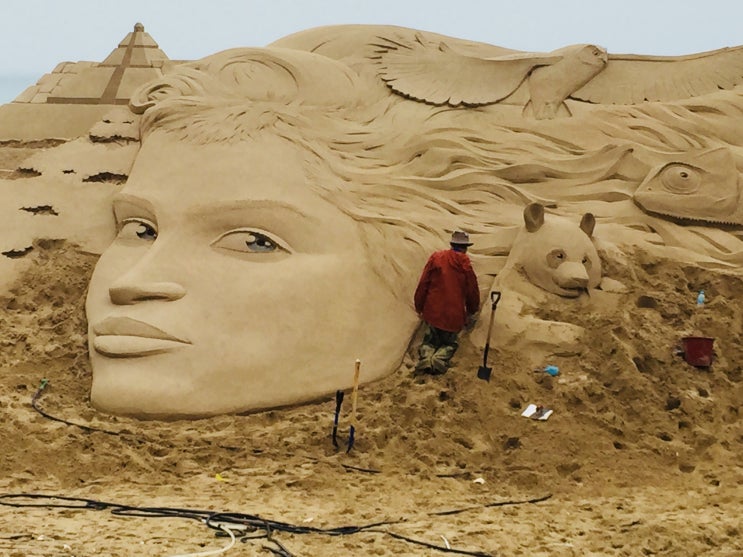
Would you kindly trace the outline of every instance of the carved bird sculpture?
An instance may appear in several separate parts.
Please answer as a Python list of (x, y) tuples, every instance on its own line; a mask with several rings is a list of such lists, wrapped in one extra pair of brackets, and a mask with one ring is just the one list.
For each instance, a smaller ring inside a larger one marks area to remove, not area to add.
[(571, 114), (564, 100), (569, 99), (600, 104), (636, 104), (648, 101), (674, 101), (732, 88), (743, 81), (743, 47), (727, 48), (685, 56), (614, 55), (595, 45), (572, 45), (544, 54), (503, 50), (493, 46), (495, 56), (483, 56), (461, 51), (443, 41), (436, 43), (417, 32), (412, 40), (402, 40), (398, 37), (381, 38), (375, 44), (380, 76), (393, 91), (403, 96), (435, 105), (476, 106), (500, 103), (524, 103), (524, 114), (543, 120)]

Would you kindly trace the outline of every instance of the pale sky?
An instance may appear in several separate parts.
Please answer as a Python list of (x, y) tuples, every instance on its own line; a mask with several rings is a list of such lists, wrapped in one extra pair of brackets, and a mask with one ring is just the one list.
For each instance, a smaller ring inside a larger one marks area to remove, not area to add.
[(240, 46), (262, 46), (293, 32), (324, 25), (347, 23), (367, 23), (400, 25), (521, 50), (545, 52), (573, 43), (591, 43), (603, 46), (611, 53), (674, 55), (688, 54), (743, 44), (743, 0), (348, 0), (0, 0), (0, 75), (21, 74), (39, 77), (50, 71), (61, 61), (102, 61), (137, 22), (141, 22), (171, 59), (196, 59), (224, 49)]

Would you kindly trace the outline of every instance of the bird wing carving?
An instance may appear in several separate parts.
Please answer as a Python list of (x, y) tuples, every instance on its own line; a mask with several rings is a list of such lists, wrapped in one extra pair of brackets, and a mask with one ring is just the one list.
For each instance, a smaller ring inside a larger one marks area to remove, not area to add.
[(743, 82), (743, 46), (739, 46), (683, 56), (609, 55), (608, 63), (603, 71), (594, 76), (590, 81), (569, 96), (574, 99), (601, 104), (636, 104), (646, 101), (667, 101), (680, 100), (715, 92), (721, 89), (730, 89)]
[(507, 97), (517, 89), (534, 67), (556, 63), (562, 56), (525, 53), (506, 54), (487, 58), (471, 56), (457, 52), (443, 42), (435, 45), (426, 41), (418, 34), (413, 42), (387, 41), (378, 47), (380, 75), (391, 89), (404, 96), (437, 105), (481, 105), (495, 103)]

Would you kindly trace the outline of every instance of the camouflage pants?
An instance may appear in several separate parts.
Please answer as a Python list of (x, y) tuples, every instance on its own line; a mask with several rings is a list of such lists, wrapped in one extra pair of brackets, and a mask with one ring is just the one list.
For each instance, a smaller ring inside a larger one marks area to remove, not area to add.
[(426, 331), (421, 345), (419, 348), (419, 361), (416, 366), (416, 370), (434, 374), (442, 374), (446, 372), (450, 364), (451, 359), (458, 347), (457, 337), (459, 333), (444, 331), (426, 323)]

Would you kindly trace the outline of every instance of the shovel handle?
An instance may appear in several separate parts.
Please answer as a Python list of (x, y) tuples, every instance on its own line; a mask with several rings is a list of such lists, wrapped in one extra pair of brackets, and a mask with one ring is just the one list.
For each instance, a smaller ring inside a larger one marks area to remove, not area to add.
[(355, 426), (356, 424), (356, 416), (357, 406), (358, 390), (360, 375), (360, 368), (361, 362), (358, 358), (355, 363), (354, 378), (353, 382), (352, 399), (352, 425)]
[(488, 330), (487, 343), (489, 344), (490, 339), (492, 332), (494, 321), (494, 314), (498, 303), (501, 297), (501, 292), (497, 291), (490, 291), (491, 303), (491, 311)]
[(342, 404), (344, 397), (344, 392), (341, 390), (337, 390), (335, 398), (336, 404), (334, 418), (334, 425), (337, 426), (339, 420), (339, 416)]
[(340, 411), (344, 396), (344, 392), (341, 390), (337, 390), (335, 399), (336, 401), (336, 406), (334, 416), (332, 432), (331, 439), (332, 437), (332, 444), (338, 449), (337, 433), (339, 418)]
[(501, 292), (497, 291), (490, 291), (491, 305), (491, 314), (490, 314), (488, 330), (485, 346), (483, 357), (483, 366), (486, 367), (487, 365), (487, 361), (490, 345), (490, 340), (492, 333), (494, 322), (494, 314), (498, 303), (501, 297)]

